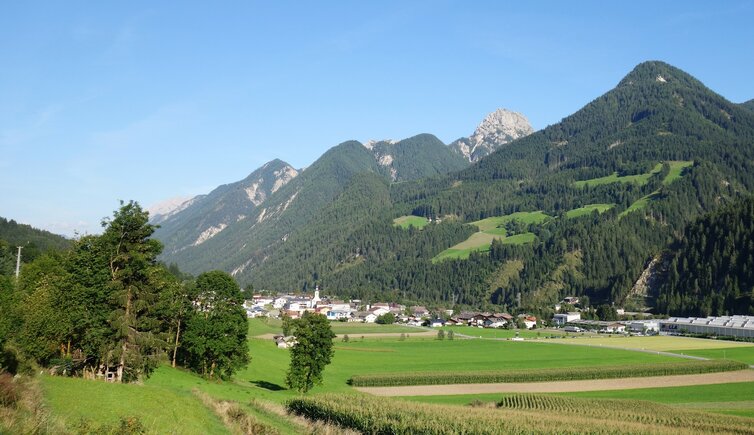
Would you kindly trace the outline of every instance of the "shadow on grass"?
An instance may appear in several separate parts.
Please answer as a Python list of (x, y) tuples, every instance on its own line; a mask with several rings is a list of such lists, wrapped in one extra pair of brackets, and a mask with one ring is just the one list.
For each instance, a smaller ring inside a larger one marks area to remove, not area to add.
[(258, 387), (271, 391), (278, 391), (287, 390), (284, 387), (277, 384), (262, 380), (259, 380), (255, 381), (250, 381), (250, 382)]

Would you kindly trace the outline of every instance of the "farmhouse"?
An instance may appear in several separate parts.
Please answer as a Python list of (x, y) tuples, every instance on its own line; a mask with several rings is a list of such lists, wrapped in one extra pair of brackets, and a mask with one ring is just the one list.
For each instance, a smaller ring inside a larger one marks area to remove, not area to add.
[(360, 311), (362, 312), (357, 312), (353, 317), (353, 321), (357, 322), (368, 323), (375, 323), (376, 320), (378, 316), (373, 313), (365, 311)]
[(531, 329), (535, 327), (536, 326), (537, 318), (534, 316), (523, 314), (517, 316), (522, 320), (525, 325), (527, 329)]
[(438, 328), (444, 326), (445, 324), (445, 322), (441, 319), (433, 319), (429, 321), (429, 326), (434, 328)]
[(278, 348), (285, 349), (289, 348), (296, 344), (296, 340), (294, 336), (274, 335), (273, 340), (276, 344)]
[(411, 311), (414, 317), (425, 318), (423, 317), (428, 317), (430, 313), (425, 307), (421, 306), (413, 306), (415, 307), (411, 307)]

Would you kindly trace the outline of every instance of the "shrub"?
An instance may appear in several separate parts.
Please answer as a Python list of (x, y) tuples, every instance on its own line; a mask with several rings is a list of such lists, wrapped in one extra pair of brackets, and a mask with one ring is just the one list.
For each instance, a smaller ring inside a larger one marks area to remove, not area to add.
[(7, 373), (0, 373), (0, 406), (7, 407), (14, 407), (20, 398), (20, 390), (18, 386), (14, 381), (13, 376)]

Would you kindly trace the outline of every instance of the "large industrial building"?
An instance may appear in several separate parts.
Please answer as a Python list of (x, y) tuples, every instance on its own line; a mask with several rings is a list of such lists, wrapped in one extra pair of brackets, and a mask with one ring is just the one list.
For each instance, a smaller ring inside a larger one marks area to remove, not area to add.
[(661, 333), (672, 335), (693, 334), (702, 334), (748, 338), (754, 338), (754, 316), (737, 316), (729, 316), (698, 318), (693, 317), (689, 318), (675, 317), (660, 321)]

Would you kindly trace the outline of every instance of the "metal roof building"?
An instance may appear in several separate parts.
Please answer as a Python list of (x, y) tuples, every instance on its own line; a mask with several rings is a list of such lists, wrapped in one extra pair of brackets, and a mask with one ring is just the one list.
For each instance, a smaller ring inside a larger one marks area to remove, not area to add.
[(699, 334), (705, 334), (749, 338), (754, 338), (754, 316), (746, 316), (736, 315), (734, 316), (729, 316), (698, 318), (694, 317), (687, 318), (681, 317), (672, 317), (666, 320), (660, 320), (661, 332), (669, 334), (682, 334), (686, 333)]

